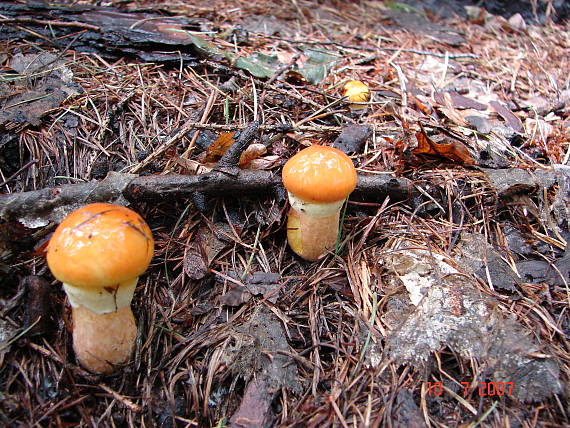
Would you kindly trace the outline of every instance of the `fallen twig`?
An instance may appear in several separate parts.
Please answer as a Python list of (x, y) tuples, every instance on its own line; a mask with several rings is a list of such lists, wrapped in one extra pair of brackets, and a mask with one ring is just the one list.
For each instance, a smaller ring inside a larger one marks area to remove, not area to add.
[(53, 20), (46, 20), (30, 18), (5, 18), (0, 20), (0, 24), (29, 24), (42, 25), (56, 27), (72, 27), (90, 30), (95, 31), (100, 31), (100, 27), (95, 25), (88, 24), (86, 23), (73, 21), (69, 22), (65, 22)]
[(20, 168), (13, 174), (0, 183), (0, 187), (1, 187), (7, 184), (22, 173), (23, 172), (34, 164), (38, 162), (38, 160), (36, 159), (32, 159), (25, 164)]
[(227, 173), (229, 169), (235, 168), (239, 171), (237, 166), (241, 155), (244, 150), (250, 143), (257, 133), (259, 128), (259, 121), (254, 121), (247, 126), (238, 136), (235, 141), (218, 162), (215, 170), (222, 171)]
[[(44, 226), (50, 222), (59, 222), (71, 210), (81, 205), (96, 202), (112, 202), (121, 203), (125, 199), (132, 201), (158, 200), (190, 197), (195, 192), (219, 195), (224, 194), (239, 195), (255, 193), (265, 193), (269, 195), (282, 184), (279, 175), (269, 171), (239, 170), (235, 176), (218, 171), (192, 176), (173, 174), (163, 175), (141, 176), (111, 172), (104, 180), (77, 184), (70, 184), (34, 191), (0, 195), (0, 220), (8, 221), (19, 220), (29, 227), (37, 227)], [(356, 192), (370, 198), (381, 199), (389, 196), (391, 200), (406, 200), (416, 193), (410, 180), (387, 175), (359, 175)]]
[[(252, 32), (258, 36), (270, 39), (285, 41), (293, 44), (327, 46), (334, 46), (346, 50), (350, 50), (374, 52), (380, 51), (393, 52), (405, 52), (427, 56), (433, 56), (439, 58), (445, 58), (446, 56), (451, 59), (466, 58), (479, 59), (478, 55), (470, 53), (449, 53), (443, 54), (435, 52), (421, 51), (413, 49), (397, 48), (384, 47), (378, 48), (372, 48), (345, 44), (337, 42), (333, 42), (298, 40), (294, 40), (258, 32)], [(367, 60), (380, 59), (380, 55), (373, 55), (377, 58), (367, 58)]]

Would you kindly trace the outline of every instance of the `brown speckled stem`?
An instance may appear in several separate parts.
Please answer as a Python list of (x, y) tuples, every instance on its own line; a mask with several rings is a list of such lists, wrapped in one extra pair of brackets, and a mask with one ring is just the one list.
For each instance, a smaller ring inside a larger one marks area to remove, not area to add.
[(126, 363), (129, 359), (133, 350), (137, 332), (137, 328), (131, 308), (125, 307), (115, 312), (104, 314), (97, 314), (83, 307), (72, 308), (73, 328), (73, 346), (79, 363), (89, 371), (99, 374), (111, 373), (118, 368), (117, 366)]
[(288, 241), (289, 245), (294, 252), (305, 260), (313, 261), (330, 251), (334, 251), (338, 235), (340, 211), (338, 211), (333, 216), (322, 218), (317, 218), (309, 216), (291, 208), (288, 214), (287, 231)]

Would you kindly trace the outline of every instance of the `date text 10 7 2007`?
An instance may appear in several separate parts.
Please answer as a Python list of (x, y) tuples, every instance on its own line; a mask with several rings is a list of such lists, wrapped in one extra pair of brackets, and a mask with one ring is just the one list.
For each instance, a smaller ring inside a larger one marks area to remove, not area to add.
[[(469, 382), (461, 382), (463, 389), (463, 396), (467, 396), (469, 393), (474, 392), (481, 396), (512, 396), (513, 390), (515, 387), (515, 382), (480, 382), (474, 386)], [(441, 396), (443, 392), (444, 388), (443, 384), (440, 382), (426, 382), (427, 392), (428, 395)]]

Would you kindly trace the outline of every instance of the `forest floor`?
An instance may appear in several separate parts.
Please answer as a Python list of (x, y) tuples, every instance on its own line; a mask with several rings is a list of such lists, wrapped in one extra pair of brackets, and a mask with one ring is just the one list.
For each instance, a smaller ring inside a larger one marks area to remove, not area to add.
[[(161, 1), (53, 2), (0, 2), (0, 419), (4, 426), (315, 427), (501, 427), (570, 426), (570, 252), (566, 249), (570, 235), (570, 24), (556, 19), (554, 2), (538, 2), (538, 10), (499, 17), (461, 1), (445, 9), (442, 2), (392, 1)], [(77, 364), (71, 342), (71, 312), (64, 291), (45, 265), (45, 249), (51, 233), (68, 212), (91, 201), (127, 204), (146, 219), (155, 237), (155, 254), (149, 270), (139, 280), (132, 306), (139, 328), (133, 360), (110, 375), (93, 375)], [(286, 218), (288, 205), (279, 177), (284, 162), (302, 148), (315, 143), (335, 146), (352, 157), (359, 175), (358, 187), (345, 206), (337, 248), (313, 263), (300, 259), (287, 247)], [(355, 110), (343, 96), (343, 85), (350, 80), (361, 80), (371, 89), (372, 100)]]

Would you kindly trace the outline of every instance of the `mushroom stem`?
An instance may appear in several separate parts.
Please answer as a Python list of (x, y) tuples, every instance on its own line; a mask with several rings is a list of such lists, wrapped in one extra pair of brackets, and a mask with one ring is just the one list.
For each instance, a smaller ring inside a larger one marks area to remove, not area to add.
[(79, 363), (93, 373), (110, 373), (120, 364), (127, 362), (133, 349), (137, 328), (130, 306), (139, 276), (146, 270), (153, 256), (154, 242), (150, 228), (136, 212), (121, 206), (101, 203), (87, 205), (69, 214), (59, 225), (50, 240), (47, 253), (47, 263), (54, 277), (63, 282), (65, 291), (72, 307), (73, 321), (72, 331), (74, 347)]
[(130, 305), (114, 312), (103, 314), (97, 314), (82, 306), (72, 307), (73, 335), (73, 347), (77, 358), (81, 365), (93, 373), (110, 373), (115, 370), (116, 366), (128, 362), (133, 349), (137, 333), (137, 327)]
[(130, 305), (138, 282), (138, 277), (135, 278), (120, 282), (115, 285), (101, 288), (87, 288), (77, 287), (68, 283), (63, 283), (63, 286), (72, 307), (82, 306), (98, 314), (113, 312)]
[(313, 217), (291, 208), (288, 214), (287, 231), (288, 241), (291, 248), (297, 255), (307, 260), (314, 261), (327, 252), (334, 249), (338, 237), (340, 210), (337, 210), (332, 216), (324, 217)]

